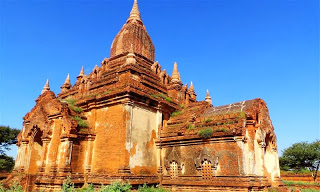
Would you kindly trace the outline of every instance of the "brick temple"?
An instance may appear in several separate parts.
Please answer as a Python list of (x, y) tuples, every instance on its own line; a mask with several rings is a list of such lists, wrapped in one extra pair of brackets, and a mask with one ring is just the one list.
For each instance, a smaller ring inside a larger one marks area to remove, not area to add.
[(140, 16), (137, 1), (135, 0), (128, 19), (114, 39), (111, 48), (110, 57), (103, 60), (100, 66), (95, 66), (91, 73), (86, 75), (82, 67), (74, 85), (71, 84), (69, 74), (61, 87), (61, 91), (57, 96), (50, 90), (49, 81), (47, 81), (33, 109), (25, 115), (22, 130), (18, 137), (18, 152), (14, 171), (6, 182), (20, 181), (26, 191), (52, 191), (60, 188), (68, 175), (78, 188), (87, 183), (91, 183), (97, 186), (110, 184), (116, 181), (128, 182), (135, 187), (144, 184), (160, 184), (165, 188), (175, 191), (262, 191), (269, 187), (281, 187), (276, 138), (266, 104), (262, 99), (254, 99), (217, 107), (213, 106), (208, 91), (204, 101), (198, 101), (193, 84), (188, 85), (181, 82), (177, 64), (173, 63), (173, 71), (170, 76), (155, 59), (155, 49)]

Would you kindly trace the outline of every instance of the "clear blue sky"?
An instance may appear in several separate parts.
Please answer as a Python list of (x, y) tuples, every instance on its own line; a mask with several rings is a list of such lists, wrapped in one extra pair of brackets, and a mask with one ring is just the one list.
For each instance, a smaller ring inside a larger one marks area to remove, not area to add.
[[(319, 117), (319, 0), (217, 0), (139, 0), (139, 6), (143, 22), (152, 39), (156, 49), (156, 60), (171, 74), (174, 62), (178, 61), (178, 68), (183, 82), (189, 84), (192, 80), (199, 100), (204, 100), (206, 89), (209, 90), (215, 106), (256, 98), (263, 98), (267, 103), (278, 140), (279, 152), (297, 141), (313, 141), (320, 138)], [(0, 124), (21, 129), (23, 116), (32, 109), (35, 104), (34, 100), (38, 97), (47, 78), (49, 77), (51, 89), (57, 94), (69, 72), (73, 84), (83, 65), (87, 74), (106, 57), (109, 57), (111, 42), (129, 16), (133, 0), (102, 1), (98, 0), (78, 0), (58, 1), (40, 0), (36, 1), (0, 0), (0, 91)], [(8, 154), (16, 156), (16, 148)]]

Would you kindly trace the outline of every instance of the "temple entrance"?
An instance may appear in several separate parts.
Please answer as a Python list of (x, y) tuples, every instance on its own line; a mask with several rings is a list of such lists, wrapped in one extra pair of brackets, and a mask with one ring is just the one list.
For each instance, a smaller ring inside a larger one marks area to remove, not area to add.
[(42, 139), (42, 131), (37, 127), (36, 126), (34, 130), (32, 133), (30, 141), (30, 148), (31, 152), (30, 154), (29, 169), (29, 173), (33, 174), (37, 173), (38, 168), (41, 167), (41, 163), (42, 147), (43, 146)]

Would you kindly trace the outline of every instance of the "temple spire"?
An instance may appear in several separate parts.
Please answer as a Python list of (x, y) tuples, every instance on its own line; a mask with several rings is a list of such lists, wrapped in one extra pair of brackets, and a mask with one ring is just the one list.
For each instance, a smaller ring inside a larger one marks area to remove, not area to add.
[(71, 84), (70, 79), (70, 78), (69, 74), (68, 74), (66, 79), (64, 83), (64, 84), (68, 85), (66, 84)]
[(137, 0), (134, 0), (133, 6), (131, 11), (130, 14), (129, 19), (128, 17), (127, 22), (128, 22), (132, 20), (137, 20), (141, 22), (142, 22), (140, 15), (140, 14), (138, 6)]
[(212, 104), (211, 98), (209, 92), (207, 88), (206, 98), (205, 96), (205, 101), (211, 104)]
[(69, 74), (68, 74), (66, 79), (62, 86), (61, 87), (61, 93), (63, 93), (67, 91), (67, 90), (71, 88), (72, 84), (71, 86), (70, 78)]
[(42, 92), (41, 90), (41, 94), (45, 93), (46, 91), (50, 91), (49, 81), (47, 78), (46, 84), (44, 86)]
[(193, 83), (191, 80), (190, 87), (190, 91), (193, 92), (194, 92), (194, 88)]
[(171, 77), (173, 79), (171, 80), (174, 84), (175, 83), (182, 81), (180, 79), (180, 75), (178, 71), (177, 62), (176, 63), (175, 61), (174, 66)]
[(78, 76), (79, 78), (80, 76), (83, 77), (84, 75), (84, 70), (83, 65), (81, 69), (81, 70)]

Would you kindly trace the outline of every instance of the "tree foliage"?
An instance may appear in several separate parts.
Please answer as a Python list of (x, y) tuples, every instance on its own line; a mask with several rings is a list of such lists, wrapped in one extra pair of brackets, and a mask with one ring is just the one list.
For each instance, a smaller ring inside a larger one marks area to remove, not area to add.
[(16, 129), (13, 129), (8, 126), (1, 126), (0, 124), (0, 172), (9, 172), (13, 169), (15, 162), (13, 158), (6, 155), (5, 152), (6, 150), (10, 150), (9, 146), (16, 143), (17, 141), (17, 135), (19, 134), (20, 130)]
[(297, 172), (306, 169), (310, 170), (312, 174), (312, 176), (315, 182), (316, 182), (317, 178), (317, 174), (319, 169), (320, 163), (320, 140), (318, 140), (312, 143), (304, 142), (302, 142), (293, 144), (292, 146), (288, 148), (283, 151), (282, 157), (279, 158), (280, 162), (280, 166), (282, 170), (291, 170)]
[(5, 155), (0, 155), (0, 172), (9, 172), (13, 169), (15, 162), (13, 158), (14, 157), (12, 157)]
[(10, 150), (9, 146), (16, 143), (17, 141), (17, 135), (19, 134), (20, 130), (11, 128), (8, 126), (1, 126), (0, 124), (0, 154), (4, 155), (5, 150)]

